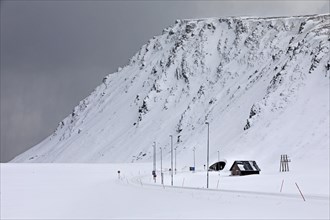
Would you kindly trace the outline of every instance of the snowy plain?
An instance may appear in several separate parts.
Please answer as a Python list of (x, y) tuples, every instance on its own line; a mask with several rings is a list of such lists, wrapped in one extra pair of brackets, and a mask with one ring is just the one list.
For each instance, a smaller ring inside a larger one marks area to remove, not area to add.
[[(276, 172), (257, 175), (235, 177), (229, 175), (229, 171), (210, 172), (210, 179), (209, 190), (206, 189), (206, 171), (198, 170), (194, 173), (180, 168), (174, 178), (174, 187), (170, 187), (170, 175), (166, 171), (164, 178), (165, 186), (160, 185), (159, 174), (155, 184), (151, 177), (152, 163), (127, 163), (125, 164), (1, 164), (1, 219), (123, 219), (329, 219), (329, 177), (325, 175), (323, 179), (315, 179), (321, 176), (316, 177), (292, 171), (284, 173)], [(306, 200), (304, 201), (294, 183), (297, 182)], [(282, 180), (285, 180), (281, 192), (280, 191)], [(121, 171), (119, 179), (117, 170)]]

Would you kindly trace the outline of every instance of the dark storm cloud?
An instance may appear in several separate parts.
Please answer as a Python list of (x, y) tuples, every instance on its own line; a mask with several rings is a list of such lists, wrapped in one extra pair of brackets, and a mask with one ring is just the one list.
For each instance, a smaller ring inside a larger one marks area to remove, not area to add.
[(225, 15), (226, 16), (268, 16), (282, 16), (303, 15), (307, 15), (325, 13), (329, 13), (329, 2), (321, 0), (301, 1), (295, 0), (283, 1), (255, 0), (257, 1), (244, 0), (239, 1), (214, 1), (208, 2), (207, 6), (203, 7), (203, 2), (197, 2), (198, 14), (209, 14), (216, 17)]
[(58, 123), (85, 97), (99, 84), (104, 76), (115, 71), (117, 67), (125, 65), (138, 49), (152, 37), (161, 33), (162, 29), (174, 23), (177, 18), (214, 17), (237, 15), (272, 16), (325, 13), (329, 13), (329, 3), (325, 1), (220, 1), (201, 2), (195, 1), (168, 2), (164, 1), (44, 1), (1, 1), (1, 162), (5, 162), (39, 142), (54, 131)]

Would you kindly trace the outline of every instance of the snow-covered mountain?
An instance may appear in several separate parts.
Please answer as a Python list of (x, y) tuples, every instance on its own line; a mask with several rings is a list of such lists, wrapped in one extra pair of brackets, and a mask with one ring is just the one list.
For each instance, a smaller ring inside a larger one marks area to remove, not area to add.
[(210, 150), (211, 160), (216, 159), (219, 151), (220, 157), (228, 160), (245, 159), (257, 160), (262, 165), (271, 164), (278, 167), (281, 154), (288, 154), (296, 164), (312, 163), (313, 169), (322, 165), (329, 172), (329, 110), (330, 38), (330, 14), (309, 16), (261, 18), (251, 17), (238, 17), (177, 20), (174, 25), (163, 30), (162, 34), (149, 40), (129, 62), (129, 64), (104, 78), (101, 85), (96, 88), (94, 92), (75, 107), (72, 113), (61, 122), (55, 132), (39, 144), (15, 158), (12, 162), (134, 162), (151, 160), (153, 143), (157, 142), (157, 148), (162, 147), (164, 160), (170, 160), (170, 135), (174, 135), (173, 142), (176, 149), (178, 165), (182, 167), (191, 165), (193, 156), (193, 148), (196, 148), (196, 161), (198, 166), (202, 166), (206, 157), (207, 126), (206, 121), (210, 122)]

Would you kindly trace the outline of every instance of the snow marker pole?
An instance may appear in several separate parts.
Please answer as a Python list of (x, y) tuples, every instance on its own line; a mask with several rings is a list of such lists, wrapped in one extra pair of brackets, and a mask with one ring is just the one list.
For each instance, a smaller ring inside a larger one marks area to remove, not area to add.
[(304, 201), (306, 201), (300, 189), (297, 184), (298, 183), (295, 183)]
[(284, 180), (283, 178), (280, 190), (281, 193), (282, 191), (283, 186)]

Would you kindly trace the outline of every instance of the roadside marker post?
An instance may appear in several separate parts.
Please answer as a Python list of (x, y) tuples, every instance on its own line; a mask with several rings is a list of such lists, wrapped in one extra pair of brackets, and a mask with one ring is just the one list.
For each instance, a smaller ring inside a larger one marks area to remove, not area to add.
[(282, 191), (283, 186), (284, 180), (283, 178), (280, 190), (281, 193)]
[(296, 182), (295, 184), (297, 187), (304, 201), (306, 201), (298, 185), (297, 184)]

